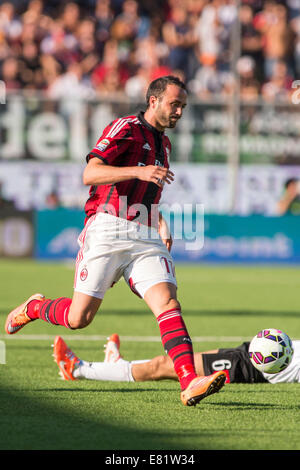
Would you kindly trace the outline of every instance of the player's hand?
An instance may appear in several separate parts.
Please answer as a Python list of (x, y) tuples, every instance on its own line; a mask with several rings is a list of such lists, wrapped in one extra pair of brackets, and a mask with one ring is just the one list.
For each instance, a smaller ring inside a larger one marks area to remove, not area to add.
[(173, 241), (171, 234), (170, 237), (166, 239), (164, 238), (162, 238), (162, 241), (165, 245), (169, 252), (170, 252), (172, 247)]
[(138, 169), (138, 179), (143, 181), (152, 182), (159, 186), (159, 187), (163, 187), (165, 182), (169, 184), (174, 180), (174, 173), (170, 170), (166, 168), (158, 166), (152, 165), (145, 166), (141, 166), (137, 167)]

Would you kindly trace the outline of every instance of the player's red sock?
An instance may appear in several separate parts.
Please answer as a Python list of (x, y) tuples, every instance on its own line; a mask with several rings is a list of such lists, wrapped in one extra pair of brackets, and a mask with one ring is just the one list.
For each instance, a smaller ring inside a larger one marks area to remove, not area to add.
[(27, 311), (27, 315), (33, 320), (39, 318), (52, 324), (57, 325), (61, 325), (70, 328), (68, 321), (68, 316), (69, 310), (72, 300), (69, 298), (62, 297), (53, 300), (49, 299), (41, 300), (33, 300), (28, 304)]
[(182, 318), (180, 309), (172, 309), (160, 314), (157, 318), (160, 330), (162, 342), (165, 350), (172, 360), (174, 364), (175, 371), (178, 376), (181, 388), (183, 390), (188, 386), (192, 379), (194, 379), (197, 375), (195, 371), (192, 342), (187, 331), (183, 318)]

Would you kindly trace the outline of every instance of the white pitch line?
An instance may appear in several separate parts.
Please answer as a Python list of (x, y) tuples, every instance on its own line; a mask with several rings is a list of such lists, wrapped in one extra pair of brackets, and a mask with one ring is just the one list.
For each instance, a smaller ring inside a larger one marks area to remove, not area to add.
[[(253, 338), (248, 337), (236, 336), (205, 336), (201, 337), (192, 337), (192, 342), (238, 342), (249, 341)], [(56, 335), (40, 335), (36, 334), (34, 335), (24, 334), (22, 335), (0, 335), (0, 340), (7, 340), (9, 341), (13, 340), (22, 341), (53, 341), (55, 336)], [(106, 341), (108, 336), (98, 335), (70, 335), (62, 335), (66, 341)], [(120, 339), (125, 342), (161, 342), (161, 338), (158, 336), (124, 336), (120, 335)]]

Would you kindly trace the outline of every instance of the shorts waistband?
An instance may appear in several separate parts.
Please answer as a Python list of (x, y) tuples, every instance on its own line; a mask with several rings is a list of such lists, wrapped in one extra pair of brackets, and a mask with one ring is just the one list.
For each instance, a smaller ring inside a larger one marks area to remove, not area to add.
[(104, 212), (99, 212), (95, 214), (95, 219), (108, 222), (109, 223), (116, 227), (138, 233), (142, 233), (146, 235), (145, 238), (153, 238), (155, 239), (160, 238), (158, 234), (158, 230), (155, 228), (141, 223), (137, 221), (133, 221)]

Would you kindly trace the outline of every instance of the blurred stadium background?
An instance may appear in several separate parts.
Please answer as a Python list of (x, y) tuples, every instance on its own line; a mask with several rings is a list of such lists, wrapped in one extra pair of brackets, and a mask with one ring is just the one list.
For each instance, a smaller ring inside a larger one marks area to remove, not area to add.
[(300, 249), (297, 210), (300, 216), (298, 184), (292, 185), (289, 208), (279, 211), (278, 203), (284, 195), (287, 180), (300, 178), (300, 124), (298, 82), (300, 78), (300, 0), (275, 1), (251, 0), (240, 1), (228, 0), (80, 0), (68, 2), (56, 0), (17, 0), (0, 3), (0, 257), (55, 259), (76, 258), (77, 238), (83, 223), (83, 205), (89, 192), (80, 179), (86, 155), (99, 137), (103, 129), (112, 119), (144, 108), (144, 96), (148, 82), (162, 75), (175, 74), (186, 81), (189, 91), (189, 105), (176, 129), (168, 132), (173, 145), (171, 162), (177, 180), (165, 192), (163, 203), (203, 204), (205, 212), (205, 241), (203, 249), (186, 251), (180, 240), (175, 240), (173, 254), (176, 261), (235, 263), (300, 263)]

